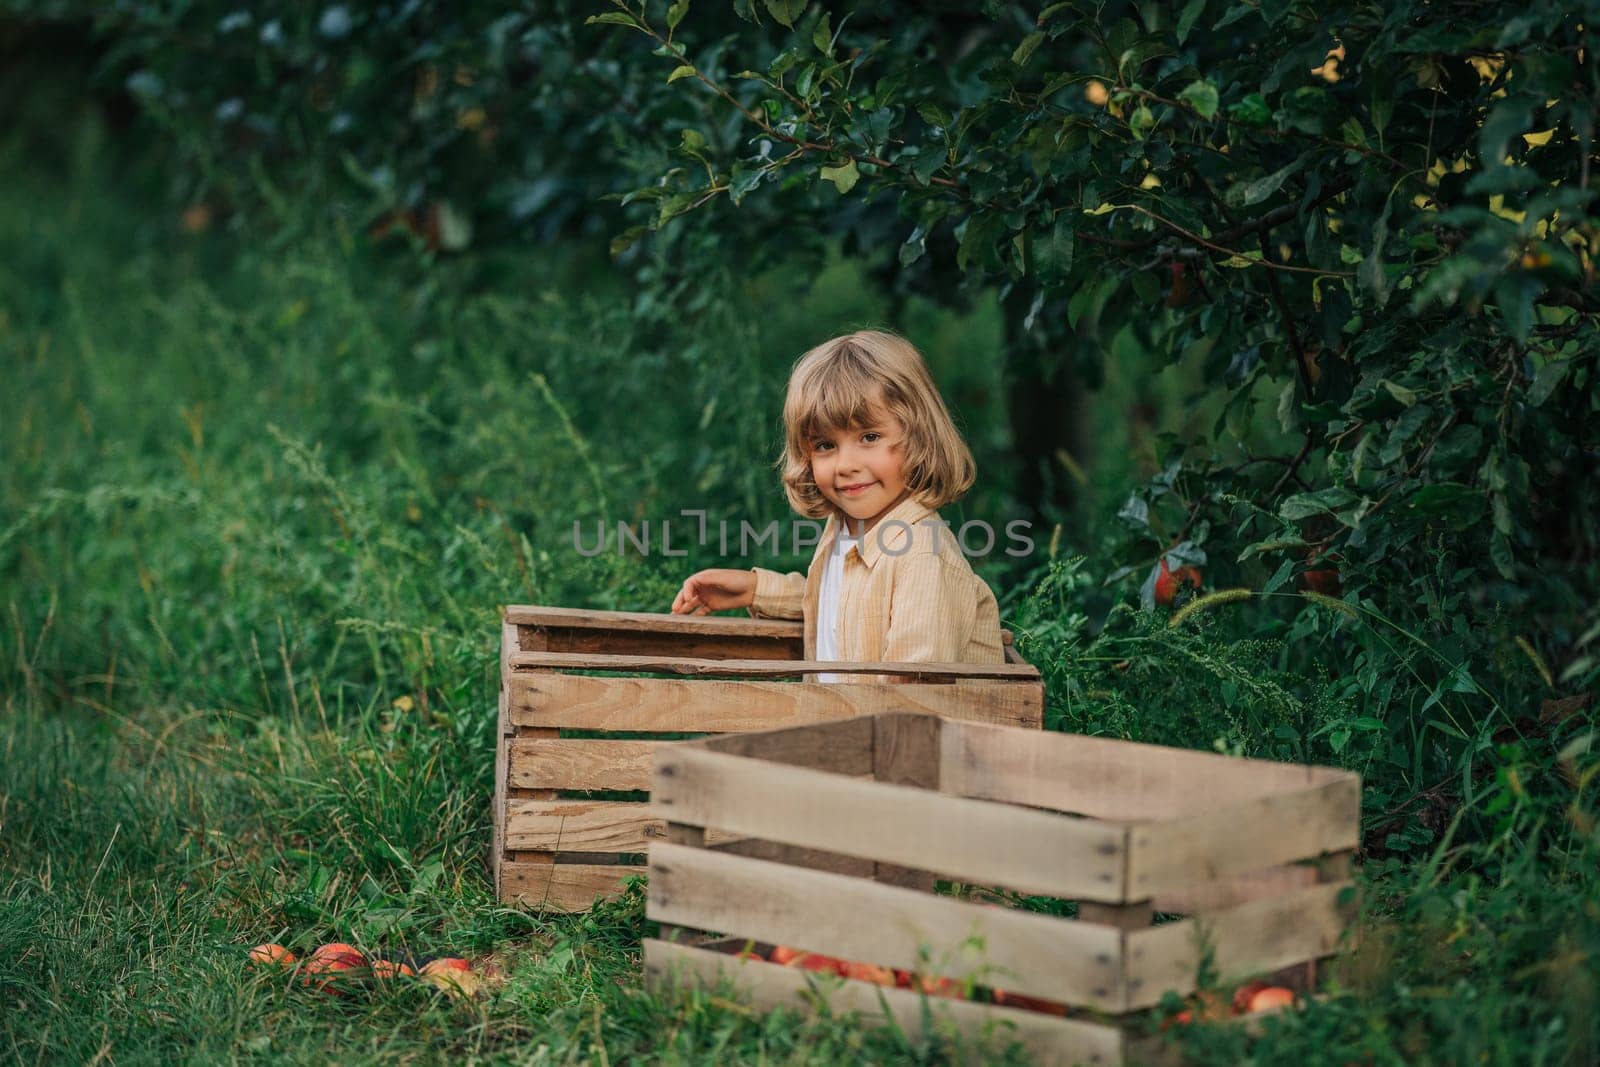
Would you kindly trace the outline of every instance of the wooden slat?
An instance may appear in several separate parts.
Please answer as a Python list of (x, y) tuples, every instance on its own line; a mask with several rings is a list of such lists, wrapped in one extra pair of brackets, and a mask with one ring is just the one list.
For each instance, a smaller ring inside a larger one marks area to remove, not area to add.
[(546, 672), (517, 672), (510, 681), (510, 713), (513, 724), (522, 727), (547, 727), (646, 732), (746, 732), (852, 718), (881, 711), (916, 711), (948, 717), (973, 718), (1035, 728), (1042, 722), (1042, 687), (1036, 684), (1009, 683), (957, 684), (831, 684), (631, 678), (602, 678)]
[(503, 743), (509, 754), (508, 781), (513, 787), (584, 790), (648, 790), (654, 750), (669, 742), (590, 739), (526, 739), (514, 737)]
[[(873, 776), (877, 781), (934, 791), (939, 787), (940, 737), (941, 720), (934, 716), (894, 714), (874, 716), (869, 720), (873, 728), (871, 753)], [(879, 881), (929, 892), (934, 891), (936, 876), (931, 872), (914, 867), (878, 861), (874, 877)]]
[(890, 675), (933, 678), (1036, 682), (1041, 676), (1031, 664), (909, 663), (793, 660), (779, 661), (761, 659), (725, 660), (673, 656), (623, 655), (523, 651), (513, 654), (511, 661), (514, 670), (549, 669), (665, 673), (712, 677), (769, 679), (792, 678), (807, 673)]
[(1340, 775), (1334, 780), (1299, 791), (1255, 798), (1217, 809), (1208, 804), (1201, 814), (1132, 827), (1128, 860), (1129, 893), (1136, 900), (1332, 852), (1355, 848), (1359, 843), (1361, 785), (1357, 775)]
[(1124, 1036), (1118, 1028), (1090, 1022), (1049, 1017), (1036, 1013), (942, 998), (925, 998), (909, 990), (891, 989), (848, 980), (835, 987), (802, 970), (754, 960), (742, 960), (725, 953), (649, 939), (644, 942), (646, 982), (658, 994), (690, 983), (714, 989), (724, 977), (730, 978), (755, 1007), (763, 1010), (781, 1007), (794, 1011), (813, 1011), (809, 990), (821, 990), (833, 1012), (855, 1012), (871, 1020), (885, 1011), (904, 1032), (921, 1037), (932, 1037), (923, 1027), (953, 1024), (970, 1042), (989, 1041), (988, 1051), (998, 1055), (1012, 1041), (1022, 1044), (1032, 1062), (1043, 1067), (1070, 1067), (1084, 1063), (1096, 1067), (1115, 1067), (1123, 1063)]
[(991, 907), (851, 877), (662, 842), (652, 848), (647, 916), (657, 921), (789, 945), (837, 957), (999, 985), (1010, 990), (1103, 1009), (1119, 1008), (1124, 996), (1121, 931), (1008, 909)]
[(738, 838), (708, 846), (714, 850), (731, 854), (858, 877), (873, 877), (877, 865), (871, 860), (846, 856), (818, 849), (810, 849), (752, 838)]
[(500, 678), (502, 687), (504, 687), (513, 669), (511, 659), (521, 651), (517, 627), (507, 622), (502, 622), (501, 632)]
[(645, 874), (646, 868), (639, 866), (572, 864), (535, 864), (506, 862), (502, 868), (502, 900), (539, 910), (566, 913), (587, 911), (598, 897), (610, 897), (619, 894), (623, 878), (633, 874)]
[(1246, 759), (1111, 739), (1049, 732), (1033, 736), (980, 723), (963, 723), (942, 733), (941, 790), (947, 793), (1030, 805), (1120, 821), (1178, 818), (1274, 793), (1356, 778), (1349, 773), (1328, 768)]
[[(558, 852), (597, 852), (642, 853), (665, 835), (665, 820), (651, 815), (649, 804), (633, 802), (581, 800), (508, 800), (504, 847), (511, 850)], [(710, 837), (713, 842), (733, 840), (737, 835), (712, 830)]]
[[(782, 640), (803, 639), (803, 622), (799, 620), (764, 619), (744, 616), (684, 615), (669, 613), (628, 612), (529, 605), (511, 605), (504, 608), (503, 618), (511, 624), (609, 631), (629, 630), (639, 632), (751, 636)], [(1003, 645), (1011, 645), (1015, 639), (1011, 630), (1001, 629)]]
[(727, 616), (706, 616), (564, 608), (535, 605), (510, 605), (505, 608), (504, 619), (512, 624), (543, 626), (700, 635), (734, 635), (789, 639), (803, 634), (803, 624), (797, 620), (775, 620)]
[(652, 784), (652, 810), (663, 819), (723, 829), (736, 834), (920, 868), (962, 880), (1073, 899), (1123, 902), (1126, 830), (1101, 823), (778, 764), (730, 756), (690, 742), (658, 750)]
[(1189, 915), (1226, 909), (1255, 900), (1290, 892), (1319, 882), (1318, 870), (1314, 866), (1285, 865), (1247, 872), (1217, 881), (1201, 883), (1168, 891), (1155, 897), (1153, 901), (1155, 910), (1162, 912)]
[[(850, 775), (869, 775), (873, 773), (875, 716), (864, 716), (855, 718), (748, 734), (728, 734), (704, 739), (701, 743), (711, 750), (731, 755), (765, 760)], [(936, 718), (925, 716), (936, 723)]]
[(1194, 991), (1203, 949), (1209, 944), (1218, 975), (1224, 982), (1335, 954), (1352, 914), (1351, 906), (1338, 904), (1338, 897), (1353, 884), (1349, 881), (1311, 886), (1192, 919), (1187, 919), (1127, 934), (1127, 1011), (1155, 1005), (1168, 990), (1184, 995)]
[(498, 898), (500, 894), (502, 861), (504, 854), (504, 830), (505, 806), (507, 801), (509, 755), (504, 734), (510, 729), (506, 689), (503, 680), (498, 687), (498, 727), (496, 736), (494, 793), (491, 802), (491, 836), (490, 858), (491, 877)]
[(725, 636), (607, 630), (579, 629), (552, 626), (539, 628), (547, 637), (549, 651), (562, 653), (609, 654), (640, 656), (746, 660), (751, 659), (778, 661), (804, 659), (803, 638), (781, 639), (756, 636)]

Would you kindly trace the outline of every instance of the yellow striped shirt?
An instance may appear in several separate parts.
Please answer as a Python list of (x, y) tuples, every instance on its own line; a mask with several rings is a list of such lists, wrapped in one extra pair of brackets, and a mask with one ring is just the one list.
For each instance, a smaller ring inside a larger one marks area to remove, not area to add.
[[(971, 569), (952, 532), (932, 510), (909, 497), (886, 514), (845, 557), (839, 607), (838, 652), (841, 661), (858, 662), (1004, 663), (998, 608), (993, 592)], [(841, 524), (837, 515), (828, 519), (806, 574), (752, 568), (757, 585), (749, 613), (754, 617), (803, 619), (805, 658), (815, 658), (818, 603), (822, 574)], [(862, 682), (907, 680), (890, 676), (846, 675), (843, 680)]]

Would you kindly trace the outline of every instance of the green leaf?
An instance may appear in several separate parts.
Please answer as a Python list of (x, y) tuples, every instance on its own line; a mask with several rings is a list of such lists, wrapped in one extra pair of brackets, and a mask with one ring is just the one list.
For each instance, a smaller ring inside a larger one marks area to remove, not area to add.
[(841, 165), (831, 166), (823, 166), (820, 173), (823, 180), (832, 181), (841, 195), (849, 193), (854, 187), (859, 179), (859, 174), (855, 160), (852, 159)]
[(1294, 494), (1283, 501), (1279, 509), (1279, 517), (1286, 522), (1294, 522), (1323, 514), (1331, 514), (1360, 500), (1354, 493), (1341, 487), (1335, 486), (1313, 492)]
[(1290, 175), (1301, 169), (1304, 157), (1297, 158), (1280, 169), (1248, 182), (1237, 183), (1229, 188), (1223, 198), (1231, 207), (1249, 207), (1261, 202), (1276, 193)]
[(1539, 407), (1547, 401), (1554, 391), (1565, 379), (1572, 364), (1569, 360), (1559, 360), (1546, 363), (1535, 374), (1533, 382), (1528, 391), (1526, 402), (1530, 407)]
[(666, 82), (670, 84), (681, 78), (692, 76), (696, 73), (695, 68), (691, 65), (684, 64), (677, 67), (672, 71)]
[(941, 149), (924, 147), (911, 161), (911, 167), (912, 173), (919, 185), (926, 187), (945, 161), (945, 152)]
[(733, 167), (729, 183), (730, 200), (736, 206), (768, 176), (769, 172), (765, 167), (747, 168), (745, 164), (739, 163)]
[(1209, 120), (1216, 115), (1219, 105), (1219, 95), (1216, 86), (1206, 80), (1198, 80), (1191, 84), (1179, 94), (1178, 99), (1190, 105), (1201, 117)]
[(830, 13), (824, 12), (816, 24), (812, 36), (812, 43), (822, 55), (831, 56), (832, 34)]
[(806, 0), (765, 0), (765, 6), (775, 21), (786, 28), (792, 29), (795, 18), (799, 16), (806, 6)]
[(687, 153), (698, 156), (702, 154), (707, 145), (706, 138), (696, 130), (691, 128), (686, 128), (681, 133), (680, 148)]
[(1384, 208), (1373, 227), (1373, 249), (1363, 260), (1357, 271), (1357, 281), (1371, 292), (1380, 308), (1386, 305), (1388, 297), (1388, 281), (1383, 265), (1383, 251), (1387, 240), (1389, 220), (1394, 201), (1393, 190), (1386, 200)]
[(667, 17), (667, 23), (669, 31), (675, 29), (688, 12), (691, 0), (678, 0), (668, 8)]
[(965, 272), (975, 265), (986, 271), (998, 270), (1000, 266), (998, 246), (1004, 236), (1005, 224), (1001, 215), (997, 212), (985, 211), (970, 217), (958, 228), (959, 244), (957, 252), (957, 266)]
[(918, 226), (911, 233), (900, 247), (898, 256), (901, 267), (909, 267), (924, 255), (926, 250), (926, 235), (922, 227)]
[(1011, 56), (1011, 61), (1020, 67), (1025, 66), (1032, 55), (1045, 38), (1045, 33), (1041, 30), (1028, 35), (1017, 45)]
[(1187, 38), (1206, 6), (1206, 0), (1189, 0), (1180, 15), (1175, 26), (1175, 35), (1180, 44), (1185, 43)]
[(1407, 408), (1413, 407), (1418, 401), (1420, 395), (1414, 390), (1400, 385), (1387, 379), (1380, 379), (1378, 384), (1382, 387), (1397, 401)]
[(620, 12), (608, 12), (591, 16), (585, 20), (585, 24), (605, 24), (620, 25), (640, 29), (640, 23), (631, 15)]
[(1034, 257), (1040, 282), (1047, 285), (1063, 281), (1069, 274), (1072, 266), (1074, 251), (1075, 233), (1069, 219), (1069, 213), (1063, 210), (1056, 218), (1049, 231), (1035, 242)]
[(636, 226), (626, 230), (612, 239), (609, 246), (610, 254), (614, 257), (620, 255), (634, 244), (648, 232), (648, 227)]
[(1255, 91), (1236, 103), (1229, 105), (1228, 110), (1230, 117), (1243, 124), (1255, 126), (1264, 126), (1271, 118), (1271, 111), (1263, 95)]

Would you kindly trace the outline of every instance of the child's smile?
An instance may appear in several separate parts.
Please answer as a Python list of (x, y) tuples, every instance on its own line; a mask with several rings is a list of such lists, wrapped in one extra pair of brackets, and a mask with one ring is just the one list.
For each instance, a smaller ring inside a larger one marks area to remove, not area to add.
[(811, 444), (810, 459), (814, 481), (826, 499), (847, 516), (852, 533), (864, 533), (906, 496), (906, 487), (902, 472), (904, 428), (894, 416), (877, 409), (867, 424), (833, 432), (818, 434)]

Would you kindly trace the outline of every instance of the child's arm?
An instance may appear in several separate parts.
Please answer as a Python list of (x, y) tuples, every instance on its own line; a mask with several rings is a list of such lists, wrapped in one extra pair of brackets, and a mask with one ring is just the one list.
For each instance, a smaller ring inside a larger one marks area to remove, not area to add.
[[(896, 577), (891, 601), (883, 655), (884, 662), (921, 662), (942, 663), (959, 662), (966, 648), (974, 621), (973, 605), (967, 588), (957, 575), (946, 572), (948, 565), (936, 556), (929, 555), (907, 560)], [(901, 675), (888, 680), (907, 682), (915, 680)]]
[(797, 572), (784, 574), (762, 568), (752, 568), (748, 570), (710, 569), (697, 572), (685, 580), (671, 607), (672, 613), (705, 615), (715, 611), (747, 607), (754, 618), (803, 619), (805, 576)]
[(803, 619), (804, 594), (806, 581), (805, 576), (798, 572), (781, 573), (757, 567), (750, 569), (755, 578), (754, 595), (749, 606), (750, 614), (755, 617), (787, 619)]

